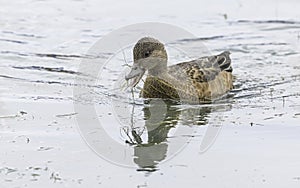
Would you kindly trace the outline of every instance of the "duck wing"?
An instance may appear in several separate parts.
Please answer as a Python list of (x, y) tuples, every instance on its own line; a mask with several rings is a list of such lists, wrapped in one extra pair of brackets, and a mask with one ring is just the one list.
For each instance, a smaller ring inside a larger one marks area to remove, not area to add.
[(230, 54), (229, 50), (224, 52), (218, 55), (208, 56), (193, 60), (188, 62), (184, 62), (174, 65), (168, 67), (168, 73), (174, 77), (178, 80), (182, 80), (183, 81), (187, 79), (190, 79), (199, 83), (208, 82), (214, 80), (221, 72), (225, 71), (229, 73), (233, 72), (232, 71), (231, 60), (229, 56)]

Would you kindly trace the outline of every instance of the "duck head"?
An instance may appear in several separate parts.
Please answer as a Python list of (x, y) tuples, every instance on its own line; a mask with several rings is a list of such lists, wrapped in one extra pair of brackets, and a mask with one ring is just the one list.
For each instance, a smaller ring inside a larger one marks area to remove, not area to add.
[(145, 73), (148, 70), (148, 74), (154, 76), (158, 76), (167, 72), (167, 53), (162, 43), (156, 39), (149, 37), (145, 37), (141, 39), (135, 44), (133, 51), (134, 61), (134, 62), (130, 72), (125, 77), (125, 81), (132, 80), (132, 84), (131, 82), (130, 86), (133, 87), (137, 84)]

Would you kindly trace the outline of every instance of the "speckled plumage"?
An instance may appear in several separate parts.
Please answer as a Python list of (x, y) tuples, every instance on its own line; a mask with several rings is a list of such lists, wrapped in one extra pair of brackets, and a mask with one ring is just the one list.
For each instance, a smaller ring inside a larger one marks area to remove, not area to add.
[[(181, 63), (167, 67), (167, 53), (162, 43), (155, 39), (147, 37), (140, 39), (134, 48), (134, 62), (135, 66), (140, 68), (145, 71), (148, 70), (148, 74), (141, 92), (141, 97), (148, 98), (165, 98), (176, 99), (190, 103), (195, 103), (214, 100), (213, 99), (220, 97), (233, 88), (233, 83), (231, 62), (228, 50), (218, 55), (209, 56), (186, 62)], [(143, 60), (143, 63), (138, 61)], [(148, 65), (153, 63), (153, 66)]]

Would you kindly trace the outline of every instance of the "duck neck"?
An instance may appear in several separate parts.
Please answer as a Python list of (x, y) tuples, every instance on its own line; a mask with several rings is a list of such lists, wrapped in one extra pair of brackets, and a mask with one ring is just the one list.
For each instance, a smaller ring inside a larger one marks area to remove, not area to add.
[(159, 76), (167, 74), (167, 62), (162, 62), (164, 63), (159, 63), (154, 67), (153, 68), (148, 70), (148, 74), (152, 76)]

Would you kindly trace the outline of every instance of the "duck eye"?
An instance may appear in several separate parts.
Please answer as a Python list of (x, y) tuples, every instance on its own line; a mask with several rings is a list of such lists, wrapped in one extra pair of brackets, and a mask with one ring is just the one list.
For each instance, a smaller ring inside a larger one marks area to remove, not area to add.
[(144, 56), (147, 57), (151, 56), (150, 55), (150, 52), (148, 51), (146, 52), (145, 52)]

